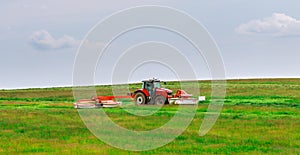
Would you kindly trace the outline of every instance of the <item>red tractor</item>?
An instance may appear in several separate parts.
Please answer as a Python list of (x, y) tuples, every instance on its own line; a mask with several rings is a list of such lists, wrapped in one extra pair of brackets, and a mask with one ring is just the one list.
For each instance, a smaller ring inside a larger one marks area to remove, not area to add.
[(180, 89), (176, 91), (175, 95), (172, 94), (172, 90), (164, 88), (161, 87), (161, 81), (157, 79), (153, 78), (154, 79), (146, 80), (142, 81), (142, 88), (137, 90), (133, 92), (135, 93), (128, 93), (131, 95), (123, 96), (95, 96), (91, 98), (93, 99), (82, 99), (77, 101), (74, 105), (75, 108), (89, 108), (110, 107), (115, 107), (121, 105), (121, 102), (117, 102), (116, 99), (133, 98), (136, 105), (154, 104), (158, 104), (159, 105), (172, 103), (175, 104), (197, 104), (198, 100), (194, 98), (192, 98), (192, 95), (187, 93), (183, 90)]
[(142, 81), (142, 88), (135, 91), (134, 92), (132, 96), (134, 97), (134, 100), (137, 105), (148, 104), (168, 104), (169, 102), (169, 98), (173, 98), (172, 91), (172, 90), (164, 88), (161, 87), (161, 81), (157, 79), (149, 79), (151, 80), (146, 80)]

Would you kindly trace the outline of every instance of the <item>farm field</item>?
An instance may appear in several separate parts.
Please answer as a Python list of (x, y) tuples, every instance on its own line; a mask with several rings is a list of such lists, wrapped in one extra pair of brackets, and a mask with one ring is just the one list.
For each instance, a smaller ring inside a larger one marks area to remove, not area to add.
[[(198, 136), (199, 128), (209, 103), (211, 89), (211, 85), (210, 81), (199, 81), (201, 91), (201, 95), (207, 97), (207, 101), (199, 103), (196, 115), (190, 125), (184, 133), (176, 138), (173, 142), (154, 150), (138, 152), (131, 152), (114, 148), (97, 139), (85, 126), (81, 120), (76, 109), (73, 108), (73, 99), (72, 88), (53, 88), (6, 90), (0, 90), (0, 154), (17, 154), (21, 153), (28, 154), (133, 154), (300, 154), (300, 79), (247, 79), (243, 80), (227, 80), (226, 96), (223, 108), (219, 118), (211, 130), (203, 137)], [(177, 105), (166, 105), (153, 115), (141, 118), (125, 112), (120, 108), (104, 109), (111, 119), (120, 125), (129, 129), (138, 130), (150, 130), (159, 127), (171, 119), (174, 113), (177, 109)], [(96, 86), (97, 92), (102, 95), (111, 95), (111, 86)], [(174, 90), (180, 88), (179, 82), (169, 82), (164, 87)], [(131, 84), (130, 91), (140, 87), (140, 84)]]

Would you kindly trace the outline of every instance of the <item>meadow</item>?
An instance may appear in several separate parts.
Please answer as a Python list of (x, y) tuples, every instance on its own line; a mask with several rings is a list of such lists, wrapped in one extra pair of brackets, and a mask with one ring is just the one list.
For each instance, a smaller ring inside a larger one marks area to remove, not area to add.
[[(226, 88), (226, 96), (223, 108), (219, 118), (211, 130), (203, 137), (198, 136), (199, 127), (202, 121), (209, 103), (211, 92), (211, 81), (199, 81), (201, 91), (201, 95), (206, 96), (208, 100), (199, 103), (196, 115), (190, 125), (182, 135), (178, 136), (175, 140), (168, 144), (155, 150), (136, 152), (132, 152), (115, 148), (108, 145), (98, 139), (89, 131), (81, 120), (76, 109), (73, 108), (73, 97), (72, 88), (67, 87), (61, 88), (41, 88), (9, 90), (0, 90), (0, 154), (78, 154), (300, 154), (300, 79), (246, 79), (242, 80), (228, 80)], [(104, 109), (113, 121), (124, 127), (134, 130), (150, 130), (159, 127), (171, 119), (177, 109), (177, 105), (166, 105), (153, 115), (144, 117), (143, 118), (126, 113), (122, 108), (116, 108)], [(111, 95), (111, 86), (96, 86), (97, 93), (103, 95)], [(175, 90), (179, 88), (179, 82), (168, 82), (165, 87)], [(130, 91), (140, 87), (140, 84), (131, 84)]]

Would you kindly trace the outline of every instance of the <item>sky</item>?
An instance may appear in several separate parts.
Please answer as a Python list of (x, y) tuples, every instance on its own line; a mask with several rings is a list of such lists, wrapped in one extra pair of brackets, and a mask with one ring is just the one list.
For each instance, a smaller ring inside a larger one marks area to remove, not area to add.
[[(97, 0), (78, 1), (70, 0), (60, 1), (46, 0), (42, 1), (32, 0), (13, 0), (9, 1), (2, 1), (0, 7), (0, 68), (1, 72), (0, 81), (0, 89), (66, 86), (72, 85), (74, 63), (79, 46), (93, 27), (102, 20), (114, 13), (124, 9), (144, 5), (155, 5), (171, 7), (190, 15), (205, 27), (218, 46), (223, 62), (227, 79), (233, 78), (300, 77), (300, 50), (300, 16), (299, 11), (300, 1), (291, 1), (269, 0), (262, 1), (256, 0), (247, 1), (233, 0), (190, 1), (168, 0), (164, 1), (154, 0), (127, 0), (119, 1), (113, 0), (109, 1)], [(118, 51), (124, 51), (128, 48), (141, 42), (150, 40), (163, 42), (167, 42), (175, 46), (196, 63), (195, 68), (198, 79), (209, 79), (210, 74), (204, 59), (193, 60), (193, 55), (188, 53), (194, 49), (184, 43), (181, 38), (163, 30), (149, 29), (142, 29), (124, 35), (113, 43), (107, 54), (108, 59), (99, 62), (95, 75), (95, 79), (104, 79), (99, 81), (95, 80), (95, 83), (105, 84), (110, 82), (109, 80), (113, 73), (110, 68), (117, 62), (107, 60), (114, 60), (119, 55)], [(133, 81), (151, 76), (169, 80), (176, 77), (173, 71), (160, 64), (148, 63), (136, 68), (130, 76), (125, 78)]]

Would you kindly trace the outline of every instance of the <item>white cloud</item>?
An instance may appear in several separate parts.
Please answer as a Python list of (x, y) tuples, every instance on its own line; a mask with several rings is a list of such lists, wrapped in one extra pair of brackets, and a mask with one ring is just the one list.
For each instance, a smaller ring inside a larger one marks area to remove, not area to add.
[(261, 19), (252, 20), (246, 23), (241, 24), (236, 28), (236, 32), (240, 34), (252, 35), (257, 34), (261, 34), (275, 36), (300, 36), (300, 20), (298, 20), (283, 13), (272, 13), (274, 14), (270, 17), (265, 18)]
[(79, 45), (80, 41), (73, 38), (69, 36), (65, 35), (63, 37), (55, 39), (48, 31), (44, 30), (39, 30), (32, 33), (32, 35), (28, 38), (30, 38), (30, 42), (31, 44), (34, 48), (42, 50), (57, 49), (67, 48), (76, 47)]

